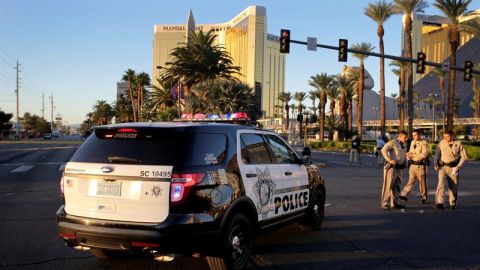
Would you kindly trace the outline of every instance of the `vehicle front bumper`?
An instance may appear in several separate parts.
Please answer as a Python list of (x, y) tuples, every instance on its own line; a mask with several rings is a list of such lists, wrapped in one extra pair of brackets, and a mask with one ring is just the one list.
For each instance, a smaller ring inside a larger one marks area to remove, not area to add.
[(216, 237), (220, 236), (218, 223), (209, 214), (171, 214), (162, 223), (140, 223), (95, 219), (68, 215), (65, 211), (62, 205), (57, 212), (57, 223), (60, 237), (64, 239), (67, 245), (73, 247), (77, 246), (95, 248), (130, 251), (146, 249), (152, 249), (163, 252), (174, 253), (199, 252), (210, 249), (209, 245), (212, 245), (212, 237)]

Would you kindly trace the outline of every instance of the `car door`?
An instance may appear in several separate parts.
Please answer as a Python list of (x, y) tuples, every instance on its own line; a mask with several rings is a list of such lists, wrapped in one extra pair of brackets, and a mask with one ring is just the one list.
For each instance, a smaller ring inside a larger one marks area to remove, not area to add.
[(277, 189), (274, 199), (276, 210), (275, 212), (281, 213), (282, 215), (294, 213), (305, 209), (308, 205), (309, 194), (308, 181), (308, 174), (305, 166), (293, 149), (278, 136), (275, 134), (272, 133), (268, 134), (264, 134), (268, 146), (273, 154), (272, 164), (270, 165), (271, 169), (279, 174), (278, 178), (281, 182), (283, 187), (282, 189)]
[(271, 166), (272, 164), (271, 154), (264, 138), (262, 132), (251, 130), (245, 130), (237, 132), (237, 159), (246, 194), (254, 203), (257, 209), (258, 217), (259, 221), (267, 220), (276, 216), (282, 215), (278, 211), (275, 213), (274, 196), (277, 189), (282, 189), (281, 183), (278, 179), (280, 175), (278, 171), (272, 170)]

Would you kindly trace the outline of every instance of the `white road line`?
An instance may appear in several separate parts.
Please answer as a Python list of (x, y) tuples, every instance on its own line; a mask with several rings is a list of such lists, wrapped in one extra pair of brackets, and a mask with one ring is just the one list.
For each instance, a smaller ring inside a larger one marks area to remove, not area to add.
[(40, 165), (60, 165), (66, 163), (64, 162), (45, 162), (43, 163), (6, 163), (0, 164), (0, 166), (24, 166), (31, 165), (35, 166)]
[(24, 165), (19, 167), (18, 167), (10, 172), (11, 173), (20, 173), (27, 172), (36, 166), (28, 165)]

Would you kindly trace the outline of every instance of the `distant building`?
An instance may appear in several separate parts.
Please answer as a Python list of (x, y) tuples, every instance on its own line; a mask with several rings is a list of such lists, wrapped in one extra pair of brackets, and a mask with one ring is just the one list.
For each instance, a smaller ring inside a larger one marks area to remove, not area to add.
[(255, 89), (256, 97), (255, 103), (264, 113), (264, 117), (274, 117), (276, 106), (281, 104), (278, 99), (279, 93), (285, 92), (285, 55), (279, 53), (279, 47), (278, 36), (266, 33), (267, 25), (266, 8), (259, 6), (250, 6), (244, 10), (228, 22), (216, 24), (196, 24), (191, 11), (188, 16), (186, 24), (163, 24), (154, 26), (152, 80), (155, 84), (161, 70), (156, 67), (165, 67), (169, 59), (170, 52), (188, 39), (189, 32), (193, 30), (206, 32), (210, 30), (217, 36), (216, 43), (224, 47), (233, 59), (233, 64), (241, 68), (238, 79)]
[[(412, 48), (413, 58), (416, 58), (417, 52), (425, 52), (427, 61), (441, 63), (450, 56), (450, 46), (448, 40), (448, 19), (442, 16), (419, 14), (413, 14), (412, 35)], [(480, 18), (480, 9), (470, 13), (468, 16), (463, 16), (460, 20), (461, 22)], [(460, 38), (460, 47), (473, 38), (473, 35), (466, 33), (461, 33)], [(413, 74), (414, 84), (431, 71), (434, 68), (427, 65), (425, 74)], [(404, 31), (402, 31), (402, 52), (406, 51), (406, 39)], [(405, 14), (402, 20), (405, 21)], [(460, 65), (464, 65), (462, 61)]]
[[(373, 90), (374, 86), (374, 81), (372, 77), (369, 72), (365, 68), (364, 82), (363, 105), (363, 120), (380, 120), (381, 117), (380, 112), (380, 94)], [(387, 120), (392, 119), (398, 119), (398, 105), (392, 97), (385, 96), (385, 112)], [(356, 125), (357, 109), (357, 103), (355, 100), (353, 103), (353, 124)], [(343, 69), (342, 74), (346, 74), (353, 69), (358, 69), (358, 67), (344, 66)], [(338, 116), (340, 109), (338, 104), (335, 111)], [(393, 91), (398, 93), (398, 90)]]
[[(470, 103), (473, 99), (473, 80), (469, 82), (463, 80), (463, 73), (457, 72), (455, 87), (455, 98), (457, 101), (457, 116), (460, 118), (464, 118), (473, 117), (473, 110), (470, 106)], [(414, 92), (418, 93), (421, 100), (426, 98), (431, 94), (437, 94), (436, 103), (437, 105), (441, 104), (441, 97), (439, 81), (440, 79), (431, 73), (428, 73), (414, 85)], [(480, 38), (473, 38), (457, 50), (457, 63), (462, 63), (459, 65), (463, 65), (464, 61), (469, 60), (474, 62), (472, 63), (480, 63)], [(430, 108), (430, 104), (425, 104), (423, 112), (423, 118), (427, 118), (431, 119), (433, 117), (433, 113)], [(447, 108), (448, 76), (448, 74), (445, 79), (445, 108)], [(437, 117), (442, 111), (440, 105), (437, 109)]]
[(117, 101), (121, 99), (123, 97), (128, 95), (128, 82), (124, 81), (119, 81), (121, 82), (117, 82), (117, 91), (116, 93)]

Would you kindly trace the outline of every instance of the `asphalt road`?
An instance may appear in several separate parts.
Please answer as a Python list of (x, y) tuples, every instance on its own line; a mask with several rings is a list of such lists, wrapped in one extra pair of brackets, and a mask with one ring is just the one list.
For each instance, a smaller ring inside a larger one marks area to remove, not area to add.
[[(381, 167), (373, 165), (373, 157), (363, 156), (363, 165), (348, 165), (347, 155), (342, 153), (325, 153), (313, 152), (314, 161), (325, 163), (322, 171), (327, 183), (326, 215), (323, 230), (317, 232), (298, 224), (292, 224), (279, 229), (267, 232), (258, 237), (249, 264), (248, 269), (453, 269), (480, 269), (480, 196), (479, 173), (480, 163), (468, 163), (462, 171), (458, 210), (435, 210), (432, 203), (420, 205), (416, 188), (411, 195), (406, 210), (380, 210)], [(56, 235), (55, 212), (61, 204), (59, 193), (60, 170), (79, 145), (67, 142), (73, 138), (61, 138), (48, 143), (39, 142), (24, 144), (0, 144), (0, 255), (0, 269), (207, 269), (205, 260), (187, 257), (179, 258), (168, 264), (142, 258), (129, 258), (113, 261), (98, 260), (87, 252), (79, 252), (64, 246), (63, 241)], [(428, 171), (430, 198), (432, 202), (437, 180), (433, 171)]]

